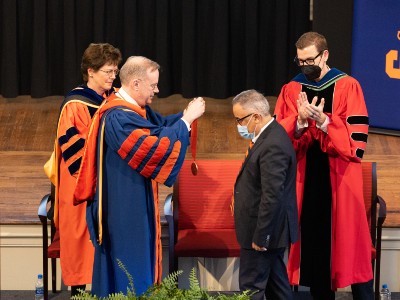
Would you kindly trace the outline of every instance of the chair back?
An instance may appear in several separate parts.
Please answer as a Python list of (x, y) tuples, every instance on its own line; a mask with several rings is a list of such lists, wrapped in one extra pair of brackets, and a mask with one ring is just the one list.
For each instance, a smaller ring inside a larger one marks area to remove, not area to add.
[(362, 162), (363, 189), (364, 201), (368, 223), (371, 235), (372, 245), (372, 268), (375, 282), (374, 285), (374, 297), (376, 300), (380, 299), (379, 290), (380, 292), (380, 277), (381, 255), (381, 245), (383, 224), (386, 218), (386, 203), (384, 199), (377, 194), (377, 179), (376, 162)]
[(363, 189), (364, 201), (367, 216), (368, 224), (370, 230), (372, 241), (374, 248), (376, 245), (376, 221), (377, 217), (376, 213), (377, 205), (377, 183), (376, 166), (376, 162), (362, 162)]
[(174, 201), (174, 219), (177, 223), (179, 230), (188, 229), (234, 229), (234, 220), (231, 212), (231, 208), (234, 184), (238, 173), (242, 164), (241, 160), (201, 160), (197, 161), (198, 169), (197, 175), (193, 175), (191, 169), (191, 161), (187, 160), (184, 163), (179, 175), (177, 182), (174, 186), (174, 192), (178, 197), (174, 198), (180, 201)]

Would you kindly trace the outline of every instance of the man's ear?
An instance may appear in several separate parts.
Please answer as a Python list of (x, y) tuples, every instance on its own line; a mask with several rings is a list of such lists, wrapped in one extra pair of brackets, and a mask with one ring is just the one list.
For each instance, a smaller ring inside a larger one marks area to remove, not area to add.
[(141, 80), (137, 79), (133, 79), (131, 82), (133, 90), (136, 90), (136, 92), (139, 88), (139, 81)]
[(329, 50), (325, 50), (323, 56), (326, 60), (327, 63), (329, 56)]

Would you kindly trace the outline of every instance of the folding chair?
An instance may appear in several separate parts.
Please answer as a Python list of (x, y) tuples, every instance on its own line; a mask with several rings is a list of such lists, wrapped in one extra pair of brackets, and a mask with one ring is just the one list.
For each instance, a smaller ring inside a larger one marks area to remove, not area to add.
[[(42, 225), (43, 262), (43, 270), (44, 292), (44, 300), (48, 300), (48, 259), (51, 258), (52, 287), (52, 292), (55, 293), (57, 292), (56, 287), (56, 258), (60, 258), (60, 245), (59, 232), (57, 231), (53, 221), (54, 195), (54, 187), (52, 184), (51, 193), (44, 196), (41, 201), (38, 210), (38, 215)], [(51, 243), (49, 245), (48, 238), (48, 220), (50, 220), (51, 230), (50, 235), (51, 239)]]
[(386, 204), (383, 198), (377, 195), (377, 183), (376, 162), (362, 162), (363, 184), (364, 200), (368, 223), (369, 225), (373, 247), (372, 266), (375, 282), (375, 299), (379, 300), (380, 282), (381, 249), (381, 241), (383, 224), (386, 218)]

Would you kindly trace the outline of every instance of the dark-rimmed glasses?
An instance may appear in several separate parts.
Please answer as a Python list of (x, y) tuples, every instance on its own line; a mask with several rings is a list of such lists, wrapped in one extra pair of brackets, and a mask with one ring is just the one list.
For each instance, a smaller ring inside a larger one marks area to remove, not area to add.
[(246, 116), (241, 118), (237, 118), (235, 119), (237, 123), (238, 124), (242, 126), (241, 122), (250, 116), (254, 114), (255, 113), (251, 113), (247, 115)]
[(107, 76), (111, 77), (114, 74), (116, 77), (119, 73), (119, 69), (111, 70), (104, 70), (100, 69), (98, 70), (104, 72)]
[(318, 55), (313, 58), (307, 58), (306, 60), (302, 60), (297, 57), (297, 54), (294, 59), (294, 63), (296, 63), (296, 65), (301, 66), (305, 64), (308, 65), (313, 65), (315, 64), (315, 60), (324, 53), (325, 49), (318, 54)]

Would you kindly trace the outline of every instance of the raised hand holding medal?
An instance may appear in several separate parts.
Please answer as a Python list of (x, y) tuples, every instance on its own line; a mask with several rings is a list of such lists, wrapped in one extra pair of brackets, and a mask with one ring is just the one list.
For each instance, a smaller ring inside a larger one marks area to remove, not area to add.
[(183, 118), (191, 125), (191, 152), (193, 160), (191, 167), (192, 175), (196, 175), (198, 171), (198, 167), (195, 161), (196, 157), (197, 135), (197, 119), (202, 116), (205, 110), (205, 102), (202, 97), (198, 97), (193, 99), (188, 105), (184, 112)]

